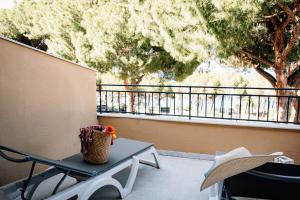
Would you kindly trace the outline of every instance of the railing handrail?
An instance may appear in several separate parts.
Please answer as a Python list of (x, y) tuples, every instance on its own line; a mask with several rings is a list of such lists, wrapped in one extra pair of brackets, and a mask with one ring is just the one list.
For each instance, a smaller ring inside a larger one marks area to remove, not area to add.
[(113, 86), (120, 87), (118, 86), (139, 87), (158, 87), (156, 88), (164, 87), (183, 88), (196, 88), (203, 89), (201, 88), (212, 89), (237, 89), (245, 90), (243, 89), (256, 90), (285, 90), (296, 91), (300, 91), (300, 88), (280, 88), (254, 87), (243, 87), (225, 86), (203, 86), (189, 85), (191, 86), (183, 85), (185, 86), (179, 85), (147, 85), (143, 84), (139, 85), (135, 84), (97, 84), (98, 88), (100, 86)]
[[(300, 97), (298, 93), (300, 89), (286, 88), (233, 87), (206, 86), (150, 85), (120, 84), (97, 84), (97, 90), (99, 93), (99, 103), (98, 112), (115, 113), (128, 113), (135, 114), (158, 115), (172, 116), (194, 118), (203, 118), (253, 121), (268, 122), (287, 123), (300, 124)], [(155, 88), (184, 88), (184, 90), (168, 90), (166, 91), (154, 89)], [(286, 90), (286, 94), (279, 93), (278, 90)], [(297, 91), (295, 93), (289, 91)], [(242, 92), (237, 90), (243, 90)]]
[(275, 95), (257, 94), (247, 94), (229, 93), (212, 93), (206, 92), (208, 93), (200, 92), (179, 92), (157, 91), (150, 91), (132, 90), (115, 90), (101, 89), (102, 92), (127, 92), (142, 93), (153, 93), (170, 94), (187, 94), (198, 95), (196, 94), (203, 95), (209, 95), (209, 96), (213, 95), (218, 96), (216, 95), (223, 96), (221, 95), (228, 96), (242, 96), (259, 97), (257, 96), (266, 97), (275, 97), (292, 98), (296, 98), (299, 96), (293, 95)]

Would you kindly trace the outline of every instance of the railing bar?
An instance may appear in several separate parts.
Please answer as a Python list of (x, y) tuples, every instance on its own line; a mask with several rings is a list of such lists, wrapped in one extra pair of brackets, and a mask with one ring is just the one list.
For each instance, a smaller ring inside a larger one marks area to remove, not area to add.
[(221, 110), (222, 108), (221, 112), (221, 116), (223, 120), (224, 112), (224, 95), (222, 95), (222, 105)]
[(127, 92), (125, 91), (124, 95), (125, 93), (125, 114), (127, 111)]
[(288, 96), (287, 103), (287, 111), (286, 122), (290, 121), (289, 120), (289, 111), (290, 103), (290, 99)]
[(197, 116), (199, 116), (199, 95), (198, 93), (197, 100)]
[(120, 100), (120, 92), (118, 92), (118, 101), (119, 113), (121, 109), (120, 108), (120, 103), (121, 105)]
[(231, 96), (231, 120), (233, 117), (233, 96)]
[(152, 112), (151, 110), (152, 115), (154, 111), (153, 108), (154, 110), (153, 99), (153, 93), (151, 93), (152, 95)]
[(258, 121), (260, 117), (260, 95), (258, 98)]
[(145, 105), (145, 109), (144, 112), (146, 115), (147, 111), (146, 113), (147, 107), (147, 95), (145, 91), (145, 95), (144, 93), (145, 97), (145, 102), (144, 100)]
[(114, 92), (112, 90), (111, 102), (112, 106), (112, 110), (114, 110), (114, 102), (113, 104), (114, 96)]
[(191, 89), (193, 88), (189, 87), (189, 121), (191, 118), (191, 103), (192, 105), (191, 97), (192, 93), (191, 95)]
[(251, 100), (251, 96), (249, 96), (248, 101), (248, 119), (250, 119), (250, 110)]
[(205, 94), (205, 116), (207, 116), (207, 103), (208, 99), (207, 94)]
[(105, 95), (106, 101), (106, 112), (108, 110), (107, 107), (108, 106), (107, 101), (107, 90), (106, 92), (106, 97)]
[(300, 99), (298, 96), (297, 101), (298, 99), (297, 112), (297, 116), (296, 114), (297, 119), (297, 123), (299, 123), (299, 119), (300, 105)]
[(183, 94), (181, 94), (181, 115), (183, 115)]
[(161, 101), (160, 103), (161, 97), (161, 93), (159, 91), (159, 103), (158, 101), (159, 105), (159, 115), (161, 112), (161, 103), (160, 105)]
[(99, 99), (100, 103), (99, 101), (100, 105), (100, 113), (102, 113), (102, 99), (101, 95), (102, 97), (101, 85), (98, 85), (99, 89), (98, 87), (99, 91), (99, 95), (100, 97)]
[(278, 123), (279, 121), (279, 105), (280, 97), (278, 97), (277, 100), (277, 116), (276, 117)]
[(217, 95), (213, 94), (213, 115), (215, 118), (215, 106), (216, 108), (215, 104), (215, 100), (216, 96)]
[(242, 100), (242, 96), (240, 96), (239, 101), (239, 119), (241, 119), (241, 114)]
[(139, 98), (140, 93), (137, 93), (138, 97), (138, 113), (140, 113), (140, 96)]
[(174, 98), (173, 102), (174, 110), (174, 116), (176, 113), (175, 114), (176, 106), (176, 94), (174, 92)]
[[(168, 110), (168, 92), (166, 95), (166, 107)], [(169, 115), (169, 113), (166, 114)]]
[(270, 97), (268, 97), (267, 111), (267, 121), (269, 121), (269, 113), (270, 101)]

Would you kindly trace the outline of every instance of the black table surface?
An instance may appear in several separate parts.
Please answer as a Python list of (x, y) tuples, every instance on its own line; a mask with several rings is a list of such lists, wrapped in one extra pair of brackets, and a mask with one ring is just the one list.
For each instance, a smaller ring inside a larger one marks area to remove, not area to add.
[(94, 176), (98, 175), (107, 171), (138, 154), (148, 149), (153, 146), (153, 144), (139, 141), (122, 138), (119, 138), (115, 140), (113, 145), (111, 145), (110, 150), (109, 159), (107, 163), (98, 165), (94, 164), (89, 164), (83, 160), (83, 155), (80, 153), (74, 155), (66, 158), (59, 162), (68, 169), (68, 165), (72, 172), (76, 172), (80, 174), (83, 174), (87, 176)]

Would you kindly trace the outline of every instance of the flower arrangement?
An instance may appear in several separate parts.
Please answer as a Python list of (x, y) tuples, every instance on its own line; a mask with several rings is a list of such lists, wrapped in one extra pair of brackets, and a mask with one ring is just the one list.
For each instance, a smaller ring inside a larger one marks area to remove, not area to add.
[(80, 132), (79, 137), (81, 141), (81, 152), (86, 155), (93, 142), (93, 134), (107, 134), (108, 136), (111, 135), (111, 140), (110, 144), (112, 145), (117, 136), (116, 134), (116, 130), (113, 126), (109, 125), (108, 126), (100, 125), (93, 125), (95, 126), (90, 126), (83, 128), (80, 129)]

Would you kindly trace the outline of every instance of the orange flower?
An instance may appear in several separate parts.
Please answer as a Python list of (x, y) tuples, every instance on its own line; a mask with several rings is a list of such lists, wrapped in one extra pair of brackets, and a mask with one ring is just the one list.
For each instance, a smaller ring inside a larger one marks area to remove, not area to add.
[(113, 135), (112, 136), (111, 141), (111, 145), (112, 145), (114, 140), (117, 138), (116, 131), (114, 127), (110, 125), (106, 126), (104, 133), (105, 132), (107, 134)]
[(111, 135), (115, 134), (116, 131), (114, 127), (110, 125), (109, 124), (106, 128), (105, 132), (109, 134), (113, 134)]

